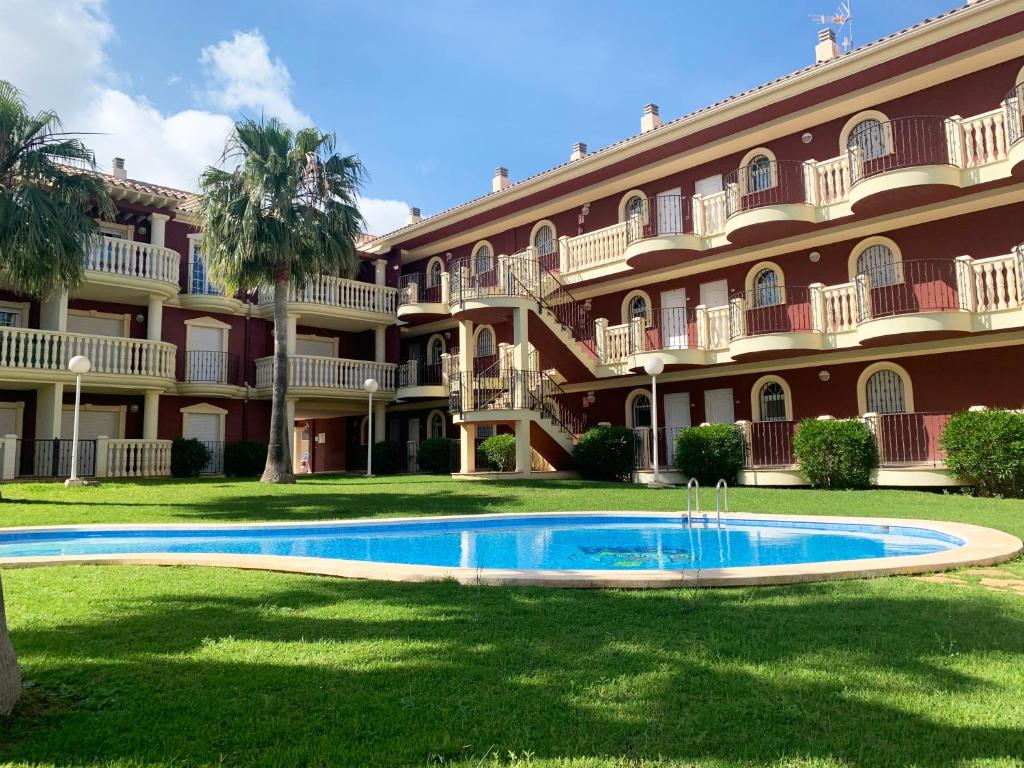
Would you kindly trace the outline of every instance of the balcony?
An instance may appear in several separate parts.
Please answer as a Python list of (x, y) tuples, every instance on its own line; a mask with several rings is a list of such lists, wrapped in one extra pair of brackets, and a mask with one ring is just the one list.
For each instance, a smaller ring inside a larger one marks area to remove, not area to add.
[(753, 359), (761, 357), (782, 356), (823, 348), (822, 327), (820, 322), (821, 286), (808, 287), (773, 285), (773, 286), (735, 294), (730, 300), (730, 351), (734, 359)]
[(202, 350), (177, 350), (177, 373), (178, 381), (176, 388), (178, 394), (190, 396), (221, 397), (241, 396), (243, 380), (239, 356), (232, 353)]
[(573, 237), (563, 237), (559, 239), (559, 269), (563, 274), (571, 272), (576, 273), (595, 272), (622, 262), (627, 242), (627, 222), (622, 222)]
[[(320, 398), (365, 399), (364, 381), (371, 378), (376, 380), (383, 395), (394, 393), (396, 389), (396, 365), (391, 363), (379, 363), (371, 361), (303, 355), (290, 355), (288, 359), (288, 377), (289, 395)], [(273, 366), (273, 357), (264, 357), (255, 360), (255, 388), (260, 396), (269, 396), (272, 388)]]
[(683, 254), (700, 252), (703, 247), (703, 239), (694, 233), (691, 200), (683, 195), (664, 194), (648, 198), (644, 203), (641, 213), (629, 218), (626, 223), (626, 248), (624, 254), (627, 264), (636, 268), (657, 268), (671, 265), (678, 262)]
[(205, 265), (197, 256), (190, 262), (188, 277), (184, 291), (178, 295), (178, 302), (182, 307), (196, 311), (213, 312), (241, 313), (244, 305), (242, 301), (233, 296), (226, 295), (223, 289), (211, 281)]
[(24, 328), (0, 327), (0, 377), (9, 382), (22, 382), (30, 386), (43, 382), (74, 382), (74, 375), (67, 370), (68, 361), (76, 355), (85, 355), (93, 363), (88, 378), (91, 383), (133, 390), (162, 389), (173, 383), (175, 375), (175, 346), (169, 343), (132, 338), (100, 336)]
[(1007, 154), (1013, 176), (1024, 176), (1024, 84), (1018, 84), (1007, 95), (1002, 105), (1005, 116), (1005, 130), (1004, 134), (1007, 147)]
[(136, 302), (145, 304), (150, 295), (159, 295), (168, 299), (173, 297), (179, 292), (179, 274), (180, 254), (171, 249), (109, 236), (101, 236), (97, 246), (87, 253), (84, 264), (84, 281), (74, 292), (74, 296), (98, 301)]
[(955, 121), (941, 116), (911, 116), (865, 125), (851, 135), (848, 157), (851, 186), (849, 198), (852, 209), (856, 214), (873, 214), (896, 208), (903, 209), (936, 201), (947, 197), (962, 184), (960, 166), (964, 165), (961, 147), (961, 130)]
[(707, 363), (706, 344), (703, 349), (700, 342), (703, 335), (701, 325), (706, 322), (706, 312), (703, 307), (695, 308), (659, 308), (650, 312), (646, 317), (638, 318), (628, 325), (630, 329), (630, 351), (632, 368), (642, 368), (649, 355), (656, 353), (669, 368), (701, 365)]
[[(396, 318), (397, 289), (349, 279), (323, 275), (302, 285), (289, 285), (286, 310), (289, 315), (297, 316), (299, 324), (338, 330), (357, 331), (369, 329), (381, 324), (393, 324)], [(259, 289), (257, 303), (259, 315), (268, 319), (273, 318), (274, 304), (273, 287)]]
[(418, 272), (400, 276), (397, 297), (397, 318), (408, 321), (413, 318), (431, 320), (446, 316), (449, 312), (448, 304), (449, 300), (448, 276), (443, 274), (437, 284), (429, 284), (428, 275)]
[[(118, 478), (160, 477), (170, 475), (171, 440), (125, 439), (99, 438), (79, 440), (76, 473), (79, 477)], [(39, 479), (68, 477), (71, 473), (72, 461), (72, 439), (20, 439), (11, 435), (0, 437), (0, 479), (31, 478)]]
[(723, 230), (731, 243), (743, 244), (790, 236), (810, 229), (817, 220), (817, 210), (809, 193), (814, 177), (814, 164), (809, 162), (784, 160), (780, 161), (766, 161), (756, 166), (750, 164), (729, 174), (724, 178), (725, 187), (726, 219)]
[(397, 369), (397, 390), (396, 399), (401, 400), (429, 399), (444, 398), (448, 395), (447, 385), (446, 361), (441, 361), (434, 363), (428, 363), (413, 359), (399, 365)]

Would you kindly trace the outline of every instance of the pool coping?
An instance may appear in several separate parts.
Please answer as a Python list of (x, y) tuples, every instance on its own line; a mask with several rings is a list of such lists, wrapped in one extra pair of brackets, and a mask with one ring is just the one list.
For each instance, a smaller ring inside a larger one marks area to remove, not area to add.
[[(652, 588), (775, 585), (886, 576), (931, 573), (971, 566), (991, 566), (1014, 558), (1024, 550), (1024, 542), (1008, 533), (970, 524), (916, 519), (746, 513), (722, 513), (723, 521), (766, 520), (824, 524), (917, 528), (961, 539), (964, 545), (929, 554), (810, 563), (709, 569), (696, 571), (646, 570), (534, 570), (452, 567), (275, 555), (207, 553), (133, 553), (0, 558), (0, 568), (106, 564), (221, 567), (388, 581), (424, 582), (450, 580), (469, 585), (548, 586), (570, 588)], [(544, 517), (647, 517), (681, 519), (686, 513), (619, 511), (502, 513), (309, 521), (272, 521), (224, 523), (91, 524), (0, 528), (0, 534), (47, 531), (123, 531), (298, 527), (340, 527), (438, 521), (507, 520)], [(694, 522), (715, 523), (715, 514), (693, 514)]]

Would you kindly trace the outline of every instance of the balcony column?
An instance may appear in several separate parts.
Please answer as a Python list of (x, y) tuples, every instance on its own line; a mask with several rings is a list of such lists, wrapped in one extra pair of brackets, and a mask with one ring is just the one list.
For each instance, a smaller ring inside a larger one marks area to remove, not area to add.
[(476, 471), (475, 460), (475, 448), (476, 426), (473, 424), (460, 424), (460, 473), (465, 474), (469, 474)]
[(66, 290), (58, 290), (40, 302), (40, 329), (55, 331), (66, 332), (67, 326), (68, 294)]
[(375, 284), (378, 286), (386, 286), (386, 277), (387, 259), (377, 259), (374, 264), (375, 268)]
[(290, 356), (296, 354), (297, 318), (297, 316), (293, 315), (287, 315), (287, 346), (286, 353)]
[(63, 396), (63, 383), (57, 383), (42, 386), (37, 389), (36, 422), (35, 435), (36, 439), (50, 439), (60, 437)]
[(150, 216), (150, 243), (155, 246), (165, 247), (165, 231), (166, 223), (169, 219), (169, 216), (153, 212)]
[(374, 361), (380, 363), (386, 362), (386, 335), (387, 327), (383, 325), (377, 325), (374, 329), (375, 352)]
[(474, 325), (472, 321), (468, 320), (459, 320), (459, 371), (463, 373), (472, 373), (473, 351), (473, 339)]
[(597, 357), (599, 363), (606, 363), (608, 355), (607, 344), (607, 331), (609, 324), (608, 318), (598, 318), (594, 320), (595, 326), (595, 350)]
[(531, 470), (530, 419), (521, 419), (515, 422), (515, 445), (516, 459), (515, 470), (517, 473), (528, 474)]
[(147, 390), (144, 394), (144, 409), (143, 432), (143, 439), (150, 440), (154, 440), (158, 439), (159, 412), (160, 394), (158, 390)]
[(525, 372), (530, 370), (528, 330), (528, 310), (524, 307), (519, 307), (514, 310), (513, 321), (513, 345), (511, 367), (512, 369)]
[(162, 338), (162, 321), (163, 299), (157, 295), (150, 295), (148, 299), (147, 324), (147, 339), (151, 341), (160, 341)]

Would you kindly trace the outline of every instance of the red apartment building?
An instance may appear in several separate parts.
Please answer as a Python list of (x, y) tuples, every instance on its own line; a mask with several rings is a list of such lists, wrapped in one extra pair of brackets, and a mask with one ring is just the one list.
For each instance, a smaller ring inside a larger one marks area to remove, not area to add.
[[(368, 437), (363, 380), (378, 379), (374, 437), (406, 444), (411, 471), (418, 442), (436, 435), (460, 440), (460, 474), (475, 473), (475, 443), (497, 430), (517, 434), (517, 475), (564, 468), (577, 435), (603, 422), (636, 429), (640, 478), (650, 468), (655, 440), (666, 464), (678, 429), (703, 422), (739, 423), (748, 445), (744, 483), (795, 484), (791, 440), (796, 422), (807, 417), (863, 417), (876, 433), (881, 461), (878, 482), (893, 485), (949, 484), (937, 438), (951, 413), (971, 406), (1024, 406), (1024, 137), (1024, 0), (980, 0), (843, 55), (828, 30), (820, 33), (812, 66), (667, 123), (654, 104), (644, 107), (640, 133), (594, 153), (577, 143), (567, 163), (514, 184), (500, 167), (489, 194), (425, 219), (413, 208), (408, 226), (364, 243), (362, 270), (355, 281), (330, 276), (294, 289), (289, 306), (289, 409), (294, 411), (296, 470), (335, 471), (364, 467)], [(119, 208), (77, 291), (38, 302), (7, 293), (0, 296), (0, 462), (3, 477), (67, 474), (73, 382), (66, 359), (85, 353), (95, 366), (84, 382), (82, 475), (131, 476), (167, 473), (171, 437), (198, 437), (214, 448), (209, 472), (218, 472), (225, 441), (267, 438), (272, 308), (258, 296), (229, 298), (206, 280), (191, 194), (129, 179), (117, 160), (107, 182)], [(656, 357), (665, 367), (658, 379), (659, 424), (653, 425), (651, 383), (643, 367)]]

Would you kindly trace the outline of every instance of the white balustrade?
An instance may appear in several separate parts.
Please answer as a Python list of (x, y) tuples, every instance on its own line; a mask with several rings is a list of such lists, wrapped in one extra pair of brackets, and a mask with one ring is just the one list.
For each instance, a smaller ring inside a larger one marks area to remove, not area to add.
[(146, 279), (178, 284), (179, 277), (180, 254), (172, 249), (109, 236), (102, 236), (98, 244), (86, 254), (84, 265), (87, 272), (102, 273), (132, 278)]
[(1007, 159), (1006, 119), (1004, 109), (1001, 107), (982, 114), (960, 120), (962, 141), (962, 167), (977, 167)]
[(706, 314), (708, 324), (707, 337), (708, 348), (715, 350), (728, 348), (730, 339), (729, 312), (729, 306), (708, 308)]
[(630, 342), (631, 324), (625, 324), (607, 327), (605, 334), (605, 356), (603, 362), (607, 363), (618, 362), (626, 359), (630, 353)]
[[(288, 302), (306, 303), (329, 307), (389, 315), (394, 314), (396, 310), (398, 291), (394, 288), (344, 278), (322, 275), (302, 285), (289, 285)], [(259, 290), (258, 301), (261, 306), (273, 305), (274, 295), (273, 287), (264, 287)]]
[(175, 345), (167, 343), (134, 338), (99, 336), (24, 328), (0, 328), (0, 367), (37, 370), (67, 371), (67, 364), (75, 355), (83, 355), (92, 362), (92, 374), (105, 374), (154, 377), (172, 379), (175, 375)]
[(727, 216), (726, 193), (724, 191), (706, 196), (696, 195), (692, 198), (694, 225), (695, 234), (706, 237), (723, 232)]
[(812, 169), (812, 188), (815, 202), (819, 205), (830, 205), (846, 200), (850, 189), (849, 160), (847, 154), (815, 163)]
[(169, 476), (171, 465), (171, 440), (121, 439), (98, 438), (96, 442), (96, 473), (97, 477), (127, 478)]
[(1017, 259), (1013, 253), (979, 260), (969, 260), (973, 289), (973, 307), (975, 312), (986, 312), (1017, 308), (1023, 305), (1021, 277), (1018, 273)]
[(838, 333), (853, 330), (857, 327), (857, 296), (856, 285), (852, 282), (829, 286), (825, 286), (821, 292), (822, 302), (823, 321), (819, 324), (828, 333)]
[(560, 239), (560, 261), (563, 272), (577, 271), (618, 261), (622, 258), (626, 246), (627, 222), (623, 222), (574, 237)]
[[(338, 389), (362, 392), (365, 380), (374, 378), (382, 391), (393, 392), (396, 387), (396, 364), (359, 360), (303, 355), (292, 355), (288, 357), (289, 377), (289, 386), (330, 389)], [(256, 359), (255, 384), (257, 388), (268, 388), (272, 386), (273, 356)]]

